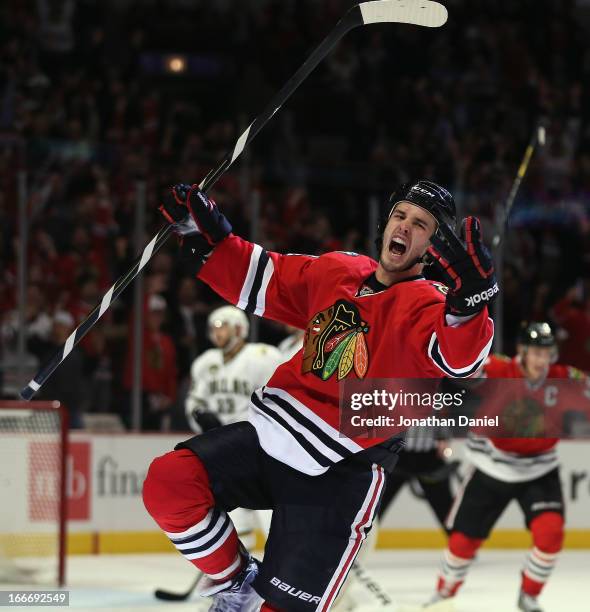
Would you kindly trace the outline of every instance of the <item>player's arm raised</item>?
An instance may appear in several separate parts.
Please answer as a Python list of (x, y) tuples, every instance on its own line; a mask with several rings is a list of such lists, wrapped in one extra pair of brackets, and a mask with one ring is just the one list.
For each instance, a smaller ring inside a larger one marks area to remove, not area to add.
[(194, 185), (179, 184), (173, 187), (160, 206), (160, 210), (180, 239), (182, 259), (191, 263), (193, 273), (213, 288), (221, 297), (247, 312), (266, 317), (301, 328), (305, 327), (308, 320), (307, 305), (307, 270), (318, 259), (312, 256), (287, 256), (274, 253), (232, 234), (231, 224), (219, 210), (214, 201), (210, 199)]
[(430, 239), (432, 244), (428, 252), (448, 288), (445, 305), (445, 317), (437, 317), (434, 332), (430, 339), (427, 355), (441, 372), (450, 377), (471, 377), (480, 369), (488, 355), (492, 345), (494, 328), (486, 306), (498, 295), (498, 287), (495, 276), (492, 258), (482, 241), (479, 220), (473, 216), (463, 220), (460, 239), (446, 224), (440, 224), (439, 232)]

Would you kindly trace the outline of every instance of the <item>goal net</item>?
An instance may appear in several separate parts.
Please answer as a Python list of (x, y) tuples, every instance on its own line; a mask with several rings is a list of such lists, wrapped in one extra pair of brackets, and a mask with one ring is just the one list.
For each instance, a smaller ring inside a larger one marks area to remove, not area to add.
[(0, 400), (0, 583), (64, 585), (65, 573), (66, 481), (65, 474), (67, 443), (67, 420), (65, 411), (59, 402), (21, 402)]

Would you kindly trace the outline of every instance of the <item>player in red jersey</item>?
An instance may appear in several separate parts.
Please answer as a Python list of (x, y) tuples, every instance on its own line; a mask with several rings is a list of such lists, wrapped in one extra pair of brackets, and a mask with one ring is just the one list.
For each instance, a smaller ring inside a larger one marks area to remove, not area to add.
[[(537, 599), (550, 575), (562, 546), (564, 534), (564, 511), (562, 490), (559, 477), (556, 438), (494, 438), (473, 437), (468, 440), (468, 456), (473, 465), (464, 482), (447, 519), (447, 526), (451, 531), (433, 603), (454, 596), (463, 582), (477, 550), (489, 535), (494, 525), (510, 502), (515, 498), (525, 514), (526, 525), (532, 534), (533, 546), (527, 557), (523, 571), (518, 604), (519, 609), (528, 612), (541, 612)], [(546, 379), (581, 378), (581, 373), (573, 367), (554, 363), (557, 357), (556, 342), (549, 324), (537, 322), (524, 326), (519, 339), (517, 356), (511, 359), (501, 356), (490, 356), (484, 365), (484, 375), (489, 378), (525, 378), (531, 393), (541, 405), (548, 405), (549, 398), (554, 403), (553, 394), (546, 394)]]
[[(261, 610), (329, 611), (371, 526), (386, 479), (397, 458), (402, 440), (352, 439), (338, 433), (339, 382), (347, 378), (468, 377), (479, 369), (487, 356), (494, 336), (486, 305), (498, 292), (490, 256), (481, 241), (478, 219), (470, 217), (463, 221), (461, 240), (455, 233), (455, 203), (450, 193), (433, 182), (421, 181), (401, 187), (391, 198), (381, 226), (380, 262), (352, 253), (331, 252), (320, 257), (276, 254), (231, 234), (231, 226), (212, 201), (195, 186), (176, 185), (160, 209), (181, 239), (181, 255), (217, 293), (242, 310), (306, 330), (302, 350), (278, 368), (265, 386), (253, 392), (248, 421), (225, 426), (189, 440), (151, 464), (144, 486), (144, 502), (149, 512), (182, 554), (208, 576), (208, 585), (201, 593), (215, 596), (212, 610), (236, 611)], [(243, 551), (227, 512), (236, 507), (274, 510), (263, 563), (259, 564)], [(422, 270), (427, 252), (449, 287), (423, 279)]]

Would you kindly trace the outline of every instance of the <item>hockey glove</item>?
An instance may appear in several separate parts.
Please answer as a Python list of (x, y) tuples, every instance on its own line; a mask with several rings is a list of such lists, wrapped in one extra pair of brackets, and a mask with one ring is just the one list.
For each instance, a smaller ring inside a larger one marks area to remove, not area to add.
[(440, 224), (439, 232), (430, 239), (432, 244), (428, 251), (434, 265), (439, 269), (443, 281), (449, 289), (446, 299), (446, 313), (458, 316), (468, 316), (480, 311), (496, 297), (499, 291), (495, 276), (492, 258), (482, 241), (479, 219), (470, 216), (463, 220), (460, 240), (445, 223)]
[(180, 243), (180, 257), (187, 272), (196, 275), (215, 245), (229, 235), (232, 229), (231, 225), (224, 215), (220, 212), (214, 202), (198, 189), (197, 185), (177, 184), (170, 189), (159, 209), (161, 213), (177, 235)]
[(223, 426), (220, 420), (215, 413), (207, 411), (193, 411), (193, 417), (198, 424), (201, 429), (203, 433), (208, 431)]
[(185, 414), (190, 427), (193, 431), (198, 433), (203, 432), (222, 426), (222, 424), (216, 414), (208, 410), (207, 403), (201, 399), (196, 399), (189, 396), (186, 403), (185, 410)]
[(173, 232), (182, 237), (198, 234), (202, 235), (210, 245), (214, 246), (228, 236), (232, 230), (232, 226), (226, 218), (218, 209), (214, 201), (210, 200), (204, 192), (200, 191), (197, 185), (178, 184), (173, 186), (165, 198), (159, 209), (165, 218), (172, 226)]
[(195, 396), (190, 391), (186, 398), (185, 409), (185, 415), (190, 428), (197, 433), (203, 433), (209, 430), (222, 426), (221, 421), (215, 413), (209, 410), (209, 403), (201, 397)]

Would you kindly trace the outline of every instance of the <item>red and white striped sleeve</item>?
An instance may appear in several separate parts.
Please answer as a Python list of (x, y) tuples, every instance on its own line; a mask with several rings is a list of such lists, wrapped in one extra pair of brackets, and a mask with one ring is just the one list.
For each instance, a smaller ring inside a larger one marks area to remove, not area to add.
[(317, 257), (306, 255), (282, 255), (270, 251), (234, 235), (230, 235), (215, 248), (212, 254), (199, 272), (198, 277), (206, 283), (224, 299), (249, 313), (279, 321), (303, 329), (309, 320), (308, 305), (308, 288), (314, 264), (319, 261)]
[(472, 376), (482, 367), (491, 349), (494, 332), (493, 320), (488, 315), (487, 307), (469, 320), (456, 326), (447, 325), (442, 311), (438, 313), (434, 323), (434, 330), (430, 336), (428, 344), (428, 357), (441, 373), (448, 377), (459, 378), (464, 378)]

